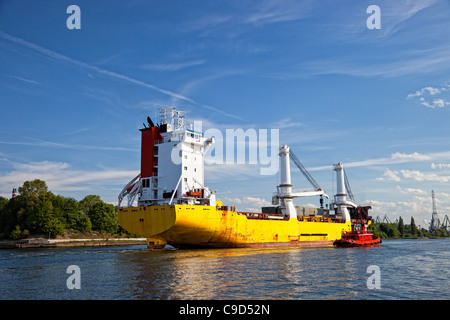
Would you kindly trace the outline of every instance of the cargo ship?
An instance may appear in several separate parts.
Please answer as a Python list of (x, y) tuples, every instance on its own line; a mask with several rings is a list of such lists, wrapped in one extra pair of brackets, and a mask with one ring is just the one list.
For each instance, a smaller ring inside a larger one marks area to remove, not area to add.
[[(334, 241), (341, 239), (343, 232), (351, 232), (351, 216), (358, 208), (353, 199), (349, 198), (346, 191), (346, 180), (343, 163), (334, 163), (337, 179), (337, 192), (329, 209), (323, 208), (323, 196), (328, 197), (322, 189), (317, 188), (313, 191), (296, 192), (292, 190), (290, 163), (292, 159), (298, 160), (287, 145), (279, 146), (280, 172), (280, 182), (272, 199), (273, 206), (262, 208), (260, 212), (240, 212), (232, 205), (226, 205), (217, 199), (215, 193), (204, 185), (204, 167), (205, 153), (214, 142), (214, 138), (206, 138), (202, 132), (196, 131), (186, 125), (184, 113), (173, 108), (161, 108), (156, 125), (149, 117), (141, 130), (141, 164), (140, 173), (127, 184), (120, 193), (118, 199), (119, 204), (118, 213), (119, 224), (127, 231), (146, 238), (148, 248), (155, 249), (170, 245), (176, 248), (209, 247), (268, 247), (291, 246), (332, 245)], [(306, 196), (321, 196), (321, 208), (296, 207), (292, 199)]]

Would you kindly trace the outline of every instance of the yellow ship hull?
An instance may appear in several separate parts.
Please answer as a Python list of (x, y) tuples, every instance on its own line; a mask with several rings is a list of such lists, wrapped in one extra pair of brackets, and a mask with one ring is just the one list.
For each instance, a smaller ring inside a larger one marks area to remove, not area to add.
[(351, 231), (351, 222), (338, 222), (338, 220), (319, 216), (285, 220), (267, 219), (252, 219), (243, 214), (234, 211), (220, 210), (212, 206), (186, 205), (160, 205), (156, 206), (125, 207), (118, 209), (119, 224), (127, 231), (147, 238), (147, 244), (149, 248), (160, 248), (168, 244), (178, 248), (191, 247), (247, 247), (331, 245), (336, 240), (341, 239), (342, 231)]

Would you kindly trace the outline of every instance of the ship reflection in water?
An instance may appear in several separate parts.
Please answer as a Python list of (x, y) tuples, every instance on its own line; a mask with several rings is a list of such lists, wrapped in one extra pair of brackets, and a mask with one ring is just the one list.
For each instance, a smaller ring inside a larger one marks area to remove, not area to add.
[[(0, 299), (240, 299), (450, 299), (450, 289), (448, 285), (450, 262), (448, 258), (449, 239), (424, 240), (385, 240), (380, 247), (358, 248), (339, 248), (331, 247), (208, 249), (182, 250), (148, 250), (145, 246), (49, 249), (20, 249), (0, 250), (0, 272), (2, 283), (0, 287)], [(67, 275), (66, 270), (69, 265), (78, 265), (81, 271), (81, 290), (69, 290), (66, 286)], [(367, 282), (369, 276), (368, 267), (376, 265), (381, 271), (381, 289), (368, 289)]]
[[(424, 248), (418, 250), (413, 243), (431, 245), (431, 241), (423, 240), (409, 242), (404, 240), (391, 240), (377, 248), (347, 248), (319, 247), (297, 248), (257, 248), (145, 251), (139, 252), (132, 266), (136, 284), (133, 294), (136, 299), (150, 298), (161, 299), (406, 299), (423, 299), (450, 298), (450, 290), (445, 285), (435, 282), (436, 288), (429, 288), (421, 295), (422, 285), (418, 283), (424, 281), (422, 276), (407, 273), (416, 269), (412, 266), (406, 266), (400, 261), (408, 261), (413, 265), (417, 259), (424, 262), (431, 253)], [(371, 274), (366, 269), (372, 265), (378, 265), (382, 272), (381, 289), (376, 290), (367, 288), (367, 280)], [(450, 262), (444, 258), (445, 253), (441, 252), (442, 258), (433, 262), (432, 258), (428, 259), (427, 268), (430, 275), (434, 269), (438, 275), (436, 266), (440, 263), (450, 268)], [(407, 289), (410, 295), (398, 291), (398, 280), (405, 289), (408, 283), (417, 283), (418, 287)], [(398, 250), (398, 245), (407, 251)], [(430, 295), (434, 290), (437, 296)], [(434, 240), (444, 242), (448, 244), (446, 240)], [(129, 268), (125, 263), (122, 267)], [(393, 253), (400, 255), (393, 257)], [(417, 277), (416, 281), (411, 276)]]

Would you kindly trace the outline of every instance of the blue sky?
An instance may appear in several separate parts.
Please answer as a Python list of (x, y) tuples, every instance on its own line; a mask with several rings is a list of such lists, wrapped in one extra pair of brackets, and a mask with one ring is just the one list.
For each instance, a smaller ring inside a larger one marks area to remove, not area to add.
[[(10, 197), (12, 188), (34, 178), (44, 179), (54, 193), (79, 199), (89, 194), (98, 194), (106, 201), (115, 203), (123, 186), (139, 172), (140, 129), (148, 114), (153, 117), (158, 106), (170, 105), (186, 111), (190, 120), (203, 120), (203, 128), (280, 129), (280, 143), (289, 145), (323, 188), (331, 195), (335, 189), (331, 166), (333, 162), (343, 161), (357, 203), (373, 205), (372, 215), (383, 217), (386, 213), (392, 221), (401, 216), (408, 222), (413, 215), (417, 224), (424, 225), (431, 217), (431, 189), (435, 190), (441, 220), (450, 210), (450, 20), (450, 4), (447, 0), (351, 1), (18, 1), (0, 1), (0, 195)], [(217, 192), (219, 198), (241, 210), (252, 210), (269, 203), (277, 182), (277, 176), (260, 176), (258, 164), (206, 166), (206, 184)], [(73, 3), (81, 8), (81, 30), (68, 30), (66, 8)], [(381, 29), (369, 30), (365, 23), (370, 16), (365, 9), (374, 3), (381, 8)], [(295, 189), (306, 189), (310, 187), (302, 175), (293, 168), (292, 177)], [(318, 204), (318, 198), (296, 200), (297, 204)]]

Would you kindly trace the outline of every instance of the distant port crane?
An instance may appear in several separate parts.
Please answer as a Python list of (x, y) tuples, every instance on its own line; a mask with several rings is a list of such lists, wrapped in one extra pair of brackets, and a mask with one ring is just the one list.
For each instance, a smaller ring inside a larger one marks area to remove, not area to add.
[(430, 225), (430, 232), (432, 232), (440, 228), (440, 222), (438, 216), (435, 200), (435, 195), (434, 190), (431, 191), (432, 197), (432, 217)]

